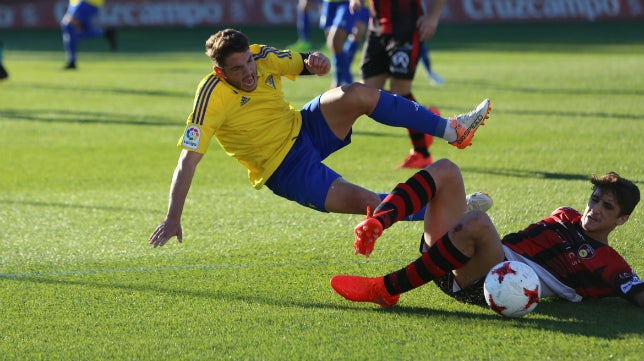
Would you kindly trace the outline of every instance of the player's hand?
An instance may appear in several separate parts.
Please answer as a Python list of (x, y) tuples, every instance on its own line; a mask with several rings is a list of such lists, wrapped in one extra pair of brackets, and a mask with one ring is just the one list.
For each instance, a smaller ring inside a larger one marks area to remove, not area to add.
[(435, 19), (430, 16), (426, 15), (427, 16), (421, 16), (417, 21), (417, 25), (419, 37), (419, 41), (424, 41), (430, 39), (435, 35), (438, 25), (438, 19)]
[(350, 13), (353, 14), (354, 14), (361, 10), (363, 6), (363, 0), (350, 0), (350, 7), (349, 5)]
[(330, 70), (331, 66), (330, 61), (325, 55), (321, 53), (316, 51), (316, 52), (311, 53), (308, 57), (304, 62), (307, 69), (311, 74), (322, 75), (327, 74)]
[(160, 223), (149, 238), (148, 242), (155, 248), (160, 247), (166, 244), (172, 237), (176, 236), (179, 243), (183, 242), (182, 241), (182, 230), (180, 222), (174, 222), (167, 219)]

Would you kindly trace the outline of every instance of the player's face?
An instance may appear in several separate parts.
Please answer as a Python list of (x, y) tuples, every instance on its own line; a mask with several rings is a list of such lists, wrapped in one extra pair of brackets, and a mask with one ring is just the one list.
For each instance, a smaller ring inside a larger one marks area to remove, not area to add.
[(620, 208), (614, 195), (610, 192), (605, 192), (597, 189), (592, 193), (581, 219), (582, 227), (588, 235), (600, 241), (607, 239), (608, 234), (617, 226), (623, 224), (628, 219), (627, 215), (620, 215)]
[(231, 54), (226, 60), (226, 64), (222, 67), (214, 69), (217, 73), (225, 78), (227, 82), (239, 89), (249, 92), (254, 91), (257, 87), (257, 69), (255, 61), (249, 49), (248, 51)]

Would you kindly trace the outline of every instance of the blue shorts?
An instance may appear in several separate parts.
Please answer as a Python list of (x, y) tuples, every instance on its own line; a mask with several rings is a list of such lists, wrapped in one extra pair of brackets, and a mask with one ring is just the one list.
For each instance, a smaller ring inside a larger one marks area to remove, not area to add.
[(355, 21), (360, 22), (367, 24), (369, 23), (370, 15), (370, 9), (364, 6), (358, 11), (358, 12), (354, 14), (355, 18)]
[(339, 2), (332, 2), (324, 1), (322, 5), (320, 21), (320, 28), (324, 30), (328, 30), (334, 27), (342, 29), (350, 33), (355, 25), (356, 17), (350, 13), (349, 5), (349, 1)]
[(66, 13), (74, 18), (81, 23), (84, 29), (90, 28), (93, 19), (95, 15), (97, 15), (99, 9), (96, 7), (84, 1), (81, 1), (75, 5), (69, 5)]
[(326, 212), (325, 201), (331, 185), (340, 175), (321, 162), (331, 154), (347, 145), (351, 142), (351, 131), (344, 140), (336, 137), (329, 127), (320, 110), (320, 95), (303, 106), (301, 111), (302, 117), (302, 128), (293, 146), (278, 168), (266, 182), (266, 186), (277, 195), (322, 212)]

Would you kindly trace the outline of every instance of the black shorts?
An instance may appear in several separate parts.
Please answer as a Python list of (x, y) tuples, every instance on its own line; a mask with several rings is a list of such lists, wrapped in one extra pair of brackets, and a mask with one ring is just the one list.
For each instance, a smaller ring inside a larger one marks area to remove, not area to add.
[[(448, 272), (443, 276), (433, 281), (444, 293), (460, 302), (479, 305), (482, 306), (487, 306), (485, 299), (483, 288), (484, 283), (484, 279), (480, 279), (468, 286), (457, 291), (454, 291), (455, 278), (452, 272)], [(424, 234), (421, 238), (419, 250), (422, 253), (426, 248)]]
[(445, 275), (433, 281), (444, 293), (460, 302), (479, 305), (482, 306), (487, 306), (483, 289), (484, 279), (480, 279), (474, 283), (457, 291), (453, 291), (453, 288), (455, 280), (452, 272), (449, 272)]
[(418, 39), (417, 31), (406, 36), (398, 35), (379, 35), (373, 31), (369, 31), (365, 45), (363, 61), (361, 68), (363, 80), (377, 75), (386, 74), (393, 78), (413, 80), (420, 54), (420, 43)]

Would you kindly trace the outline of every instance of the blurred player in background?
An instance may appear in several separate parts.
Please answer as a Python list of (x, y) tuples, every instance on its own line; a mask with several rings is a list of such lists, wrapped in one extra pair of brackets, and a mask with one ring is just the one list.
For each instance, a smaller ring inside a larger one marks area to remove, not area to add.
[(284, 97), (282, 83), (284, 77), (294, 81), (297, 76), (310, 74), (323, 75), (330, 71), (330, 60), (320, 52), (306, 53), (279, 50), (265, 45), (250, 44), (245, 35), (233, 29), (224, 29), (211, 36), (206, 42), (206, 53), (213, 62), (213, 72), (205, 76), (197, 88), (193, 109), (179, 143), (182, 149), (171, 183), (168, 210), (165, 217), (147, 241), (155, 247), (162, 246), (173, 236), (182, 241), (181, 217), (186, 198), (197, 166), (214, 136), (227, 154), (237, 159), (248, 171), (249, 180), (254, 188), (259, 189), (265, 185), (277, 195), (318, 211), (360, 214), (368, 207), (375, 207), (380, 203), (381, 195), (344, 180), (341, 176), (322, 162), (326, 157), (350, 143), (353, 123), (364, 114), (376, 121), (391, 126), (411, 128), (440, 137), (460, 149), (468, 147), (476, 130), (487, 117), (490, 110), (489, 100), (485, 100), (473, 111), (448, 120), (440, 117), (408, 100), (360, 83), (355, 83), (329, 90), (305, 104), (301, 110), (295, 110)]
[[(365, 84), (385, 90), (385, 83), (389, 80), (389, 91), (416, 102), (412, 92), (412, 83), (418, 61), (422, 53), (421, 46), (423, 42), (433, 37), (438, 26), (440, 15), (446, 0), (434, 0), (433, 5), (429, 13), (425, 13), (423, 0), (370, 0), (371, 16), (361, 67), (362, 77)], [(432, 159), (429, 148), (434, 139), (429, 135), (408, 129), (408, 133), (412, 144), (410, 155), (397, 168), (422, 168), (432, 163)], [(364, 0), (351, 0), (351, 11), (356, 11), (364, 6)], [(438, 109), (432, 108), (434, 112), (438, 113)]]
[(425, 73), (431, 84), (436, 86), (440, 86), (444, 85), (444, 80), (440, 75), (433, 71), (428, 47), (425, 42), (421, 43), (420, 61), (423, 66)]
[(327, 41), (327, 46), (331, 54), (333, 73), (333, 78), (332, 87), (353, 83), (353, 78), (351, 72), (351, 62), (358, 47), (365, 33), (369, 14), (367, 9), (361, 10), (351, 11), (349, 7), (349, 0), (323, 0), (322, 7), (320, 25), (325, 33)]
[(421, 257), (399, 270), (380, 277), (371, 278), (347, 275), (334, 276), (330, 281), (334, 290), (348, 300), (359, 302), (372, 302), (385, 307), (396, 305), (401, 294), (433, 281), (446, 294), (462, 302), (486, 305), (483, 289), (484, 280), (490, 268), (505, 260), (521, 261), (533, 268), (541, 280), (541, 297), (557, 297), (578, 303), (581, 299), (619, 296), (640, 307), (644, 307), (644, 284), (620, 254), (609, 245), (608, 235), (617, 227), (626, 223), (640, 199), (640, 191), (634, 183), (612, 172), (591, 179), (592, 191), (583, 214), (571, 208), (565, 207), (558, 208), (547, 217), (518, 232), (508, 234), (501, 239), (489, 216), (481, 209), (466, 213), (466, 206), (463, 179), (459, 168), (452, 162), (442, 159), (418, 172), (404, 183), (399, 184), (375, 210), (374, 215), (362, 221), (355, 229), (356, 238), (354, 249), (356, 254), (369, 255), (382, 231), (406, 215), (426, 205), (424, 232), (421, 239)]
[(299, 0), (297, 7), (297, 15), (296, 22), (298, 39), (295, 43), (288, 45), (288, 48), (294, 51), (305, 52), (312, 50), (312, 45), (310, 37), (311, 21), (311, 13), (315, 7), (320, 8), (320, 0)]
[(0, 41), (0, 80), (8, 78), (9, 74), (8, 73), (4, 67), (3, 62), (3, 51), (4, 45), (2, 41)]
[(116, 50), (116, 36), (114, 28), (103, 29), (93, 24), (100, 9), (104, 4), (104, 0), (70, 0), (66, 12), (61, 21), (61, 27), (63, 35), (63, 43), (66, 55), (67, 61), (64, 69), (76, 69), (76, 64), (79, 41), (82, 39), (104, 36), (108, 42), (111, 50)]

